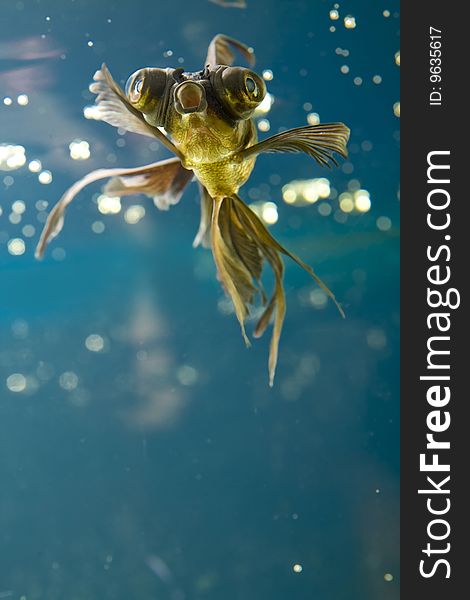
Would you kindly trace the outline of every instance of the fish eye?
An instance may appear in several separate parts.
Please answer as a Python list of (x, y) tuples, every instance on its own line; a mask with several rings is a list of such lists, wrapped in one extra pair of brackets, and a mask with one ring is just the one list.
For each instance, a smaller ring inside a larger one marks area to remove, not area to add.
[(217, 95), (222, 104), (230, 115), (238, 119), (246, 119), (250, 118), (256, 108), (262, 101), (266, 93), (266, 87), (263, 79), (251, 70), (239, 67), (220, 67), (212, 76), (212, 84)]
[(257, 95), (258, 88), (256, 83), (255, 82), (252, 77), (247, 77), (245, 81), (245, 86), (248, 93), (255, 96)]
[(139, 70), (128, 78), (125, 88), (126, 95), (131, 103), (134, 104), (138, 103), (142, 96), (144, 88), (145, 74), (145, 70)]
[(125, 93), (130, 103), (139, 110), (145, 113), (150, 113), (154, 111), (158, 104), (165, 94), (169, 83), (172, 70), (168, 69), (152, 68), (144, 68), (138, 70), (129, 77), (125, 87)]
[(129, 94), (129, 98), (133, 104), (134, 103), (137, 102), (140, 98), (142, 94), (142, 92), (144, 81), (143, 77), (140, 77), (135, 79), (131, 87)]

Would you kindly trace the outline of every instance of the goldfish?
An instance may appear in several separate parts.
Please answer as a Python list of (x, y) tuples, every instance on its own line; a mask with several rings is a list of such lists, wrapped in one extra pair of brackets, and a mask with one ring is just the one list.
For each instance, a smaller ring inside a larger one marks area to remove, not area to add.
[[(182, 68), (140, 68), (128, 78), (124, 91), (116, 82), (105, 64), (95, 73), (90, 89), (96, 96), (95, 103), (101, 119), (112, 126), (159, 140), (175, 157), (137, 168), (120, 168), (98, 169), (86, 175), (67, 190), (49, 214), (36, 250), (36, 257), (41, 258), (49, 241), (61, 231), (66, 208), (84, 187), (98, 180), (108, 179), (103, 192), (116, 198), (141, 193), (151, 197), (158, 208), (164, 210), (179, 202), (184, 190), (191, 180), (196, 179), (200, 192), (200, 224), (192, 246), (211, 247), (219, 281), (232, 302), (246, 345), (251, 345), (244, 326), (251, 308), (258, 303), (263, 309), (252, 335), (258, 339), (273, 321), (268, 363), (269, 385), (273, 385), (278, 357), (279, 342), (286, 312), (286, 304), (283, 284), (284, 264), (281, 255), (288, 256), (304, 269), (334, 302), (343, 317), (344, 312), (333, 294), (311, 267), (276, 241), (260, 219), (238, 195), (239, 190), (249, 179), (258, 155), (265, 153), (305, 153), (322, 166), (338, 165), (335, 154), (346, 157), (349, 129), (340, 122), (297, 127), (258, 141), (253, 114), (266, 96), (265, 81), (254, 70), (255, 56), (253, 50), (241, 42), (219, 33), (210, 41), (203, 70), (188, 73)], [(261, 282), (264, 265), (269, 265), (274, 275), (274, 289), (268, 298)], [(249, 68), (234, 65), (236, 50), (245, 59)]]

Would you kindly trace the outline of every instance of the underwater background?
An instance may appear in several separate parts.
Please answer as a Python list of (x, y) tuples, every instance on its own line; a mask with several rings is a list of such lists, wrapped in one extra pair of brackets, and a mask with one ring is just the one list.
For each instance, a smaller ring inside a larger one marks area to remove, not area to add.
[[(227, 8), (206, 0), (22, 0), (0, 4), (0, 599), (42, 600), (396, 600), (399, 592), (399, 8), (397, 1), (350, 2), (246, 0), (246, 8)], [(208, 44), (216, 33), (224, 33), (253, 46), (271, 98), (257, 118), (260, 139), (287, 127), (341, 120), (351, 128), (348, 159), (332, 170), (323, 169), (305, 155), (262, 155), (240, 196), (259, 213), (278, 239), (315, 268), (345, 308), (346, 320), (301, 269), (286, 259), (287, 310), (274, 389), (268, 387), (267, 365), (269, 334), (246, 350), (230, 305), (217, 282), (211, 252), (191, 246), (199, 221), (198, 189), (191, 183), (178, 205), (162, 213), (145, 197), (103, 198), (98, 185), (85, 189), (67, 213), (64, 229), (39, 263), (33, 253), (47, 213), (67, 187), (90, 170), (101, 167), (144, 165), (169, 155), (159, 143), (93, 120), (93, 97), (87, 86), (103, 61), (121, 84), (142, 65), (202, 69)]]

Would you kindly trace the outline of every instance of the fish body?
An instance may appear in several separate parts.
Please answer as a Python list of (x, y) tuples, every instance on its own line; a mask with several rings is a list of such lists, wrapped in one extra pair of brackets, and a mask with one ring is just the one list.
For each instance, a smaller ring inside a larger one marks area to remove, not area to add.
[[(194, 176), (199, 184), (201, 199), (201, 220), (193, 246), (203, 245), (211, 248), (223, 288), (232, 301), (247, 346), (249, 341), (245, 331), (245, 322), (251, 307), (258, 301), (265, 307), (254, 330), (254, 337), (260, 337), (272, 321), (273, 325), (269, 359), (269, 383), (273, 385), (279, 342), (286, 309), (283, 282), (284, 267), (281, 254), (287, 255), (308, 272), (345, 315), (332, 293), (311, 268), (277, 242), (255, 214), (238, 195), (239, 189), (248, 181), (259, 153), (305, 152), (321, 165), (337, 164), (334, 154), (347, 155), (346, 146), (350, 131), (342, 122), (302, 127), (285, 131), (259, 142), (253, 118), (254, 112), (265, 97), (266, 89), (263, 79), (250, 68), (234, 67), (234, 50), (238, 50), (252, 68), (254, 64), (254, 52), (242, 43), (219, 33), (210, 43), (203, 70), (191, 73), (178, 69), (143, 68), (129, 76), (124, 92), (116, 83), (104, 64), (95, 75), (90, 90), (97, 95), (96, 102), (103, 120), (114, 126), (159, 139), (176, 157), (134, 169), (101, 169), (88, 174), (66, 191), (49, 216), (39, 242), (36, 255), (41, 258), (47, 244), (62, 228), (65, 209), (83, 187), (100, 179), (109, 179), (103, 191), (117, 197), (143, 193), (153, 198), (157, 208), (166, 209), (178, 202), (187, 184)], [(274, 275), (274, 290), (268, 299), (261, 281), (264, 264), (270, 265)]]

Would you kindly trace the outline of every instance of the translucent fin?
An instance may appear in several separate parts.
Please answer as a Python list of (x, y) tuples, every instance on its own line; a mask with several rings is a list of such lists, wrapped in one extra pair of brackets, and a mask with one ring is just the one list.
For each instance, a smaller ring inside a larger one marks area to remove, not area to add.
[(64, 219), (64, 214), (67, 207), (81, 190), (88, 185), (101, 179), (112, 178), (107, 188), (108, 193), (112, 193), (117, 196), (122, 196), (134, 193), (144, 193), (152, 195), (175, 193), (174, 198), (179, 198), (185, 185), (192, 177), (192, 172), (183, 169), (178, 158), (173, 158), (137, 168), (119, 169), (119, 168), (95, 170), (76, 182), (66, 191), (50, 213), (46, 222), (36, 249), (36, 258), (42, 258), (47, 244), (62, 230)]
[(140, 173), (127, 175), (125, 174), (115, 176), (104, 186), (104, 193), (113, 196), (124, 196), (136, 194), (145, 194), (150, 197), (152, 197), (155, 204), (160, 210), (168, 210), (170, 206), (178, 203), (183, 193), (186, 186), (193, 177), (192, 171), (185, 169), (181, 164), (178, 158), (174, 158), (159, 162), (154, 168)]
[(214, 203), (211, 220), (211, 242), (212, 250), (221, 283), (232, 301), (236, 315), (240, 325), (243, 338), (247, 346), (251, 345), (246, 334), (244, 323), (248, 313), (246, 303), (242, 297), (240, 290), (240, 282), (233, 272), (233, 262), (231, 258), (230, 250), (226, 245), (222, 236), (220, 224), (220, 213), (224, 197), (214, 199)]
[(284, 248), (281, 244), (275, 240), (255, 213), (248, 207), (244, 203), (238, 196), (233, 195), (233, 199), (237, 202), (237, 206), (240, 210), (242, 214), (246, 215), (251, 221), (257, 233), (262, 240), (271, 247), (289, 257), (305, 270), (315, 281), (324, 292), (332, 299), (341, 315), (344, 319), (345, 316), (344, 311), (331, 290), (328, 287), (316, 274), (310, 266), (305, 263), (293, 253)]
[(213, 204), (213, 200), (203, 185), (199, 183), (200, 197), (200, 223), (198, 231), (193, 241), (193, 247), (195, 248), (201, 245), (205, 248), (210, 248), (210, 227)]
[(290, 153), (297, 152), (303, 152), (314, 158), (319, 164), (330, 167), (332, 163), (338, 165), (334, 152), (347, 158), (347, 151), (346, 147), (349, 137), (350, 130), (342, 123), (330, 123), (296, 128), (280, 133), (258, 143), (240, 152), (238, 156), (244, 159), (263, 152), (273, 153), (280, 152)]
[(242, 55), (250, 66), (254, 66), (255, 62), (255, 55), (251, 48), (240, 42), (223, 34), (217, 34), (212, 40), (209, 45), (207, 55), (205, 62), (205, 67), (214, 68), (219, 65), (225, 65), (229, 66), (233, 65), (235, 56), (232, 50), (237, 49)]
[(97, 94), (95, 103), (98, 108), (100, 119), (116, 127), (120, 127), (128, 131), (152, 137), (157, 138), (171, 151), (182, 160), (182, 155), (176, 147), (158, 128), (151, 125), (145, 121), (143, 114), (130, 104), (124, 92), (114, 80), (104, 62), (102, 66), (94, 75), (94, 81), (89, 87), (91, 92)]

